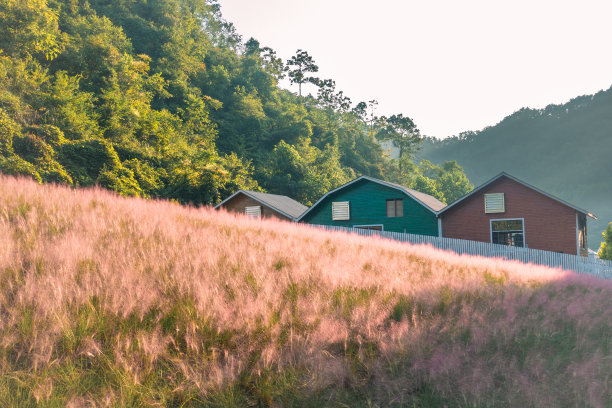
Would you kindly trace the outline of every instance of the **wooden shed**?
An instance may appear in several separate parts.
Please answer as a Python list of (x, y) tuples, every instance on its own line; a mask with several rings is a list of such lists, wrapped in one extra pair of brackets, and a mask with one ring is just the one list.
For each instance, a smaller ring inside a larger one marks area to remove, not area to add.
[(309, 209), (298, 218), (298, 222), (321, 225), (328, 225), (429, 235), (434, 236), (438, 235), (438, 225), (436, 213), (446, 205), (431, 196), (394, 183), (387, 182), (366, 176), (362, 176), (326, 194)]
[(235, 193), (218, 204), (215, 209), (223, 208), (227, 211), (241, 213), (258, 218), (277, 218), (279, 219), (293, 221), (308, 209), (308, 207), (286, 196), (258, 192), (245, 190), (240, 190)]
[(508, 174), (503, 172), (440, 211), (441, 233), (442, 237), (465, 239), (521, 247), (525, 247), (569, 254), (588, 256), (587, 238), (587, 217), (598, 219), (589, 212), (564, 201)]

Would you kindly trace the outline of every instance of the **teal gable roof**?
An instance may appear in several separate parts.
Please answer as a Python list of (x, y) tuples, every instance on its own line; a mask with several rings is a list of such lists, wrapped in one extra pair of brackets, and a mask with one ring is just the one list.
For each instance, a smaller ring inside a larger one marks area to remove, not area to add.
[[(362, 176), (326, 194), (309, 209), (298, 218), (298, 222), (323, 225), (331, 225), (349, 227), (372, 225), (380, 226), (386, 231), (403, 232), (428, 235), (438, 235), (437, 211), (441, 210), (445, 205), (433, 197), (402, 186), (365, 176)], [(350, 209), (350, 219), (344, 221), (332, 220), (331, 211), (332, 203), (337, 201), (348, 201)], [(386, 208), (386, 202), (391, 199), (403, 199), (403, 217), (387, 217)]]

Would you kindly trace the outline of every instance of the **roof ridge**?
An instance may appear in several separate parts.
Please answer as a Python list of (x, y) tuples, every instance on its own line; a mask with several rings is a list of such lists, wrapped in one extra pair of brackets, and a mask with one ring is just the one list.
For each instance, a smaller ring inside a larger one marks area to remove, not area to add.
[(535, 191), (545, 196), (562, 204), (588, 216), (596, 220), (597, 220), (597, 217), (591, 213), (551, 194), (546, 192), (541, 189), (530, 184), (504, 171), (502, 171), (492, 178), (486, 181), (471, 191), (440, 210), (438, 214), (442, 213), (453, 207), (474, 194), (496, 181), (502, 177), (506, 177), (511, 180)]
[[(330, 195), (359, 181), (360, 180), (366, 180), (387, 186), (402, 191), (424, 207), (432, 212), (436, 214), (445, 207), (445, 204), (429, 194), (410, 189), (402, 185), (395, 183), (382, 180), (366, 175), (362, 175), (326, 193), (318, 200), (297, 219), (297, 221), (301, 221), (309, 212)], [(425, 201), (434, 201), (428, 203), (423, 201), (423, 197), (428, 199)]]
[(217, 205), (215, 208), (219, 207), (234, 197), (239, 194), (243, 194), (273, 209), (294, 220), (298, 218), (303, 213), (308, 209), (308, 207), (288, 196), (240, 189)]

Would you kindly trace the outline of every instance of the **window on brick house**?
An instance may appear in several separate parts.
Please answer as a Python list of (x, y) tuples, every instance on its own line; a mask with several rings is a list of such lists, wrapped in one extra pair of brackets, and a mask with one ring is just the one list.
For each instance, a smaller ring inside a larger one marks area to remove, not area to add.
[(525, 247), (524, 236), (524, 219), (506, 219), (504, 220), (491, 220), (491, 242), (496, 244), (520, 247)]
[(495, 193), (491, 194), (484, 194), (485, 204), (485, 213), (501, 213), (505, 212), (505, 202), (504, 193)]

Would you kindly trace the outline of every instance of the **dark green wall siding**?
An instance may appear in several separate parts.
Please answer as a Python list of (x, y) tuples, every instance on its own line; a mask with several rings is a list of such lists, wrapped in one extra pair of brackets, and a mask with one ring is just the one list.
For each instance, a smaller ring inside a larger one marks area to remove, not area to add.
[[(363, 180), (349, 186), (329, 196), (315, 208), (306, 215), (301, 221), (309, 224), (330, 225), (349, 227), (360, 225), (382, 224), (385, 231), (400, 232), (438, 236), (438, 224), (436, 215), (409, 196), (398, 190), (367, 180)], [(350, 221), (332, 221), (332, 204), (336, 201), (350, 201)], [(403, 199), (403, 217), (386, 217), (386, 199)]]

